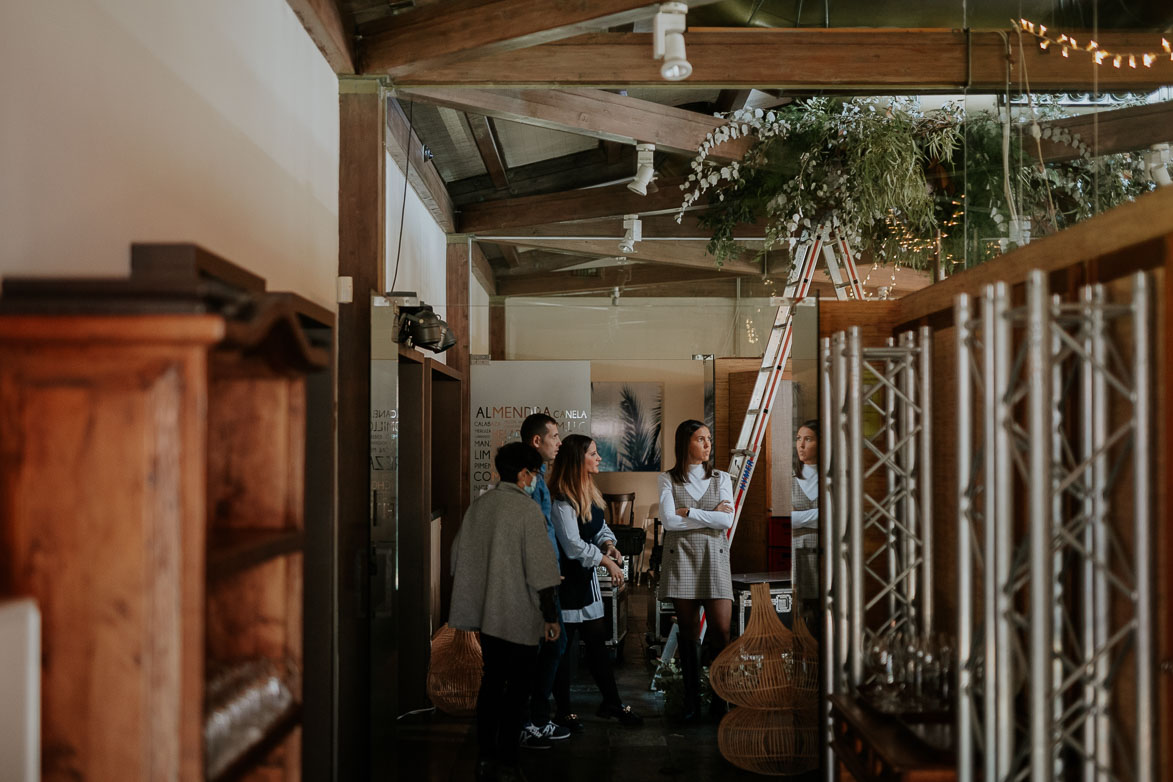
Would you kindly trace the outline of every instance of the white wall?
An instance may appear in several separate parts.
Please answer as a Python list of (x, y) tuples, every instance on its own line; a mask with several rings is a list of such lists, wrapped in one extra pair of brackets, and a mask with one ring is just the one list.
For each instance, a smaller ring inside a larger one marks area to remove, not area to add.
[[(422, 302), (432, 306), (440, 317), (445, 317), (446, 298), (446, 236), (412, 187), (405, 188), (405, 176), (389, 154), (386, 157), (386, 261), (385, 278), (388, 291), (415, 291)], [(403, 241), (400, 245), (401, 225)]]
[(126, 275), (133, 241), (191, 241), (267, 278), (270, 290), (293, 290), (333, 310), (338, 248), (338, 80), (284, 0), (200, 0), (75, 0), (71, 2), (0, 2), (0, 129), (0, 274)]
[(615, 302), (606, 297), (513, 297), (506, 301), (506, 354), (509, 359), (604, 359), (687, 359), (698, 353), (719, 356), (761, 356), (776, 310), (767, 299), (691, 298), (659, 297), (638, 298), (624, 295)]

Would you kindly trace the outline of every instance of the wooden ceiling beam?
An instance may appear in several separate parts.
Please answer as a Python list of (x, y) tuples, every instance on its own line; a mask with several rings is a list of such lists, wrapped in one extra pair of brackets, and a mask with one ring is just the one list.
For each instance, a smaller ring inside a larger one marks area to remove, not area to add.
[(624, 253), (618, 249), (618, 237), (591, 239), (566, 239), (534, 237), (532, 238), (508, 239), (494, 238), (495, 243), (539, 248), (596, 257), (612, 257), (625, 256), (630, 260), (662, 265), (676, 266), (744, 275), (760, 275), (763, 271), (760, 263), (751, 261), (753, 253), (747, 253), (747, 258), (739, 260), (729, 259), (720, 268), (712, 256), (708, 254), (703, 241), (646, 241), (637, 243), (633, 251)]
[[(724, 119), (601, 90), (588, 89), (534, 90), (504, 90), (444, 88), (417, 88), (397, 91), (404, 98), (549, 129), (570, 132), (607, 141), (617, 141), (630, 144), (645, 142), (667, 150), (691, 155), (696, 153), (706, 136), (728, 122)], [(741, 160), (752, 141), (745, 137), (725, 142), (712, 150), (709, 155), (716, 160)]]
[(729, 277), (713, 270), (675, 268), (643, 264), (629, 265), (592, 270), (595, 274), (579, 272), (546, 272), (523, 276), (502, 277), (498, 282), (496, 294), (503, 297), (514, 296), (534, 296), (609, 291), (616, 286), (628, 290), (645, 286), (655, 286), (670, 282), (685, 282), (718, 281)]
[[(1017, 34), (1011, 31), (1008, 43), (1001, 32), (938, 29), (854, 28), (692, 28), (685, 33), (686, 55), (694, 70), (684, 85), (690, 87), (888, 91), (941, 91), (1000, 92), (1005, 90), (1008, 60), (1010, 84), (1017, 85), (1025, 72), (1034, 91), (1086, 91), (1096, 78), (1101, 91), (1148, 90), (1173, 83), (1173, 61), (1160, 58), (1149, 68), (1094, 66), (1085, 52), (1063, 58), (1054, 47), (1042, 51), (1026, 36), (1020, 53)], [(677, 87), (678, 83), (664, 81), (651, 55), (652, 37), (650, 33), (594, 33), (500, 55), (481, 56), (449, 66), (412, 68), (396, 77), (396, 87), (458, 85), (502, 88), (571, 87)], [(1096, 39), (1101, 47), (1114, 51), (1149, 51), (1156, 46), (1153, 33), (1103, 31), (1097, 35), (1075, 33), (1077, 40)]]
[(388, 98), (387, 119), (387, 148), (392, 158), (401, 169), (407, 169), (410, 184), (439, 226), (446, 232), (453, 232), (455, 225), (455, 212), (444, 182), (432, 162), (423, 156), (424, 145), (410, 125), (407, 117), (396, 100)]
[(521, 264), (520, 255), (516, 246), (507, 244), (496, 245), (500, 250), (503, 257), (508, 268), (513, 269), (518, 268)]
[[(602, 30), (648, 18), (655, 14), (660, 5), (646, 0), (454, 0), (422, 7), (390, 18), (382, 31), (367, 29), (363, 43), (363, 73), (395, 76), (422, 67), (440, 67), (472, 56), (505, 55), (520, 49), (559, 40), (593, 30)], [(690, 0), (690, 6), (703, 5), (717, 0)]]
[[(1039, 124), (1044, 128), (1064, 129), (1073, 134), (1079, 134), (1082, 140), (1092, 146), (1092, 155), (1104, 155), (1145, 149), (1155, 144), (1173, 141), (1173, 102), (1160, 103), (1098, 112)], [(1079, 154), (1071, 145), (1058, 143), (1048, 139), (1041, 139), (1044, 161), (1057, 162), (1075, 159)], [(1037, 152), (1031, 140), (1027, 138), (1023, 148), (1034, 156)]]
[(466, 117), (484, 166), (495, 187), (501, 191), (509, 188), (509, 180), (506, 166), (495, 131), (489, 118), (479, 114), (468, 113)]
[[(587, 236), (618, 236), (623, 234), (622, 215), (600, 219), (536, 225), (516, 229), (509, 234), (538, 237), (566, 235)], [(709, 237), (712, 232), (700, 224), (699, 217), (703, 212), (685, 212), (678, 224), (675, 214), (649, 215), (641, 218), (643, 236), (661, 238), (686, 238)], [(740, 225), (735, 233), (738, 238), (761, 240), (765, 238), (766, 225), (763, 220), (757, 223)], [(477, 239), (492, 241), (493, 232), (477, 234)]]
[(683, 197), (679, 187), (683, 179), (657, 180), (658, 190), (641, 196), (628, 190), (625, 184), (580, 189), (555, 193), (506, 199), (466, 205), (462, 208), (457, 220), (458, 232), (477, 234), (558, 222), (616, 216), (632, 213), (642, 214), (673, 213), (680, 207)]
[(288, 4), (336, 74), (352, 74), (356, 72), (353, 42), (353, 29), (348, 16), (343, 15), (338, 6), (337, 0), (286, 0)]
[(752, 89), (725, 89), (721, 90), (715, 103), (715, 110), (722, 113), (729, 113), (744, 108), (751, 94)]
[(496, 278), (490, 264), (477, 242), (473, 242), (471, 263), (473, 275), (489, 296), (498, 296)]
[[(635, 171), (635, 151), (631, 145), (614, 144), (619, 151), (619, 159), (609, 163), (610, 152), (602, 147), (586, 150), (510, 168), (509, 173), (510, 185), (509, 192), (515, 195), (560, 192), (619, 180)], [(449, 182), (448, 188), (457, 206), (497, 199), (503, 197), (485, 174)]]

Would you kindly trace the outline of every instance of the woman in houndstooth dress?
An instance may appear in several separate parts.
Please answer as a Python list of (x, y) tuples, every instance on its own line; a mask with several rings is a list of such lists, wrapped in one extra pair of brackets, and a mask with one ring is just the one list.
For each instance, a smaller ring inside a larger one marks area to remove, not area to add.
[[(725, 534), (733, 522), (733, 496), (730, 475), (712, 468), (712, 436), (707, 426), (698, 420), (686, 420), (677, 427), (675, 435), (675, 467), (659, 476), (660, 513), (665, 532), (663, 548), (661, 595), (673, 600), (677, 617), (679, 648), (684, 687), (684, 721), (692, 721), (699, 716), (699, 658), (700, 610), (703, 605), (710, 639), (718, 652), (728, 643), (733, 596), (729, 560), (729, 542)], [(718, 714), (724, 712), (724, 705), (714, 696), (713, 711)]]

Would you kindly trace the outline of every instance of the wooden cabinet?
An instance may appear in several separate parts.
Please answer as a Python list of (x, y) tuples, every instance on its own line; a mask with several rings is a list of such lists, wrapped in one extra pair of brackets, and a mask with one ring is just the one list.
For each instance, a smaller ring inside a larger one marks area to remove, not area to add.
[[(53, 286), (64, 298), (49, 295), (50, 284), (6, 280), (0, 315), (0, 591), (35, 597), (43, 614), (42, 709), (43, 779), (203, 780), (204, 677), (211, 666), (247, 658), (264, 658), (276, 665), (296, 703), (227, 775), (290, 780), (300, 779), (298, 705), (301, 700), (305, 405), (305, 372), (329, 363), (329, 350), (311, 345), (299, 326), (306, 315), (329, 318), (295, 297), (236, 289), (232, 315), (207, 312), (206, 279), (161, 303), (146, 291), (168, 286), (133, 278), (121, 288), (109, 281), (72, 281)], [(72, 297), (89, 283), (92, 299)], [(87, 314), (50, 314), (68, 309), (98, 311)], [(169, 291), (183, 288), (172, 275)]]
[(418, 351), (401, 347), (399, 353), (399, 458), (398, 493), (399, 565), (397, 603), (399, 635), (398, 654), (399, 711), (424, 707), (428, 702), (424, 689), (432, 636), (442, 623), (451, 589), (450, 550), (464, 512), (460, 499), (460, 445), (462, 441), (461, 400), (462, 373)]

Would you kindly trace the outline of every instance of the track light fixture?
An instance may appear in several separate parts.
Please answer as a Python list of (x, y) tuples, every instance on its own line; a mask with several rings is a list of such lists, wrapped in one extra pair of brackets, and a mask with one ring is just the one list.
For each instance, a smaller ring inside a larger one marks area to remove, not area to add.
[(637, 155), (637, 165), (636, 174), (632, 182), (627, 185), (628, 190), (646, 197), (647, 189), (655, 174), (653, 164), (655, 145), (648, 143), (640, 143), (636, 145)]
[(625, 230), (625, 234), (619, 245), (620, 251), (624, 253), (630, 253), (634, 252), (635, 244), (642, 240), (642, 223), (637, 214), (629, 214), (624, 216), (623, 226)]
[(663, 60), (661, 75), (665, 80), (678, 81), (688, 78), (692, 72), (692, 67), (685, 57), (685, 46), (683, 36), (686, 26), (687, 2), (667, 2), (661, 4), (658, 12), (653, 18), (654, 59)]

